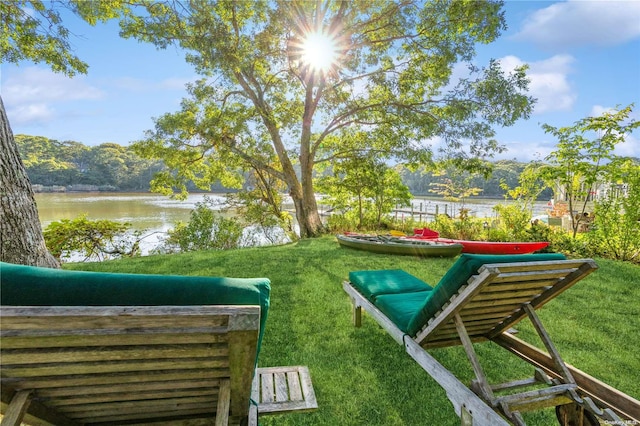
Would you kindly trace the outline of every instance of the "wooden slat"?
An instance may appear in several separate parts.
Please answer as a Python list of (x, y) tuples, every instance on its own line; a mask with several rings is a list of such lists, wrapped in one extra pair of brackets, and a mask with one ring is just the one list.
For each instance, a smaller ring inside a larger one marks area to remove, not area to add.
[[(99, 416), (102, 412), (115, 413), (127, 410), (144, 411), (152, 410), (156, 407), (166, 408), (167, 407), (179, 407), (187, 404), (204, 403), (210, 403), (219, 399), (217, 392), (214, 397), (211, 395), (189, 395), (186, 397), (180, 397), (156, 399), (143, 399), (123, 401), (117, 401), (57, 406), (61, 413), (71, 416), (75, 413), (92, 413)], [(229, 380), (223, 380), (220, 389), (220, 394), (224, 393), (225, 382)]]
[(304, 399), (300, 380), (300, 376), (297, 371), (295, 372), (288, 372), (286, 373), (288, 389), (289, 389), (289, 396), (292, 401), (301, 401)]
[(189, 358), (220, 357), (228, 356), (228, 351), (226, 345), (199, 344), (192, 345), (130, 346), (126, 348), (115, 348), (109, 347), (97, 349), (89, 348), (78, 348), (30, 349), (11, 349), (2, 351), (2, 363), (5, 368), (12, 365), (47, 364), (58, 363), (62, 364), (88, 362), (152, 360)]
[(183, 359), (157, 361), (153, 360), (127, 362), (129, 361), (123, 361), (73, 363), (67, 364), (63, 363), (18, 367), (11, 366), (3, 367), (3, 372), (10, 377), (23, 377), (60, 376), (83, 374), (98, 374), (124, 372), (135, 372), (155, 370), (188, 369), (201, 369), (229, 367), (229, 361), (225, 356), (218, 359), (201, 358), (182, 360)]
[(57, 418), (55, 424), (95, 423), (116, 424), (202, 417), (213, 418), (220, 396), (220, 381), (229, 383), (230, 405), (236, 409), (230, 418), (235, 422), (248, 415), (251, 379), (254, 368), (259, 327), (259, 306), (127, 307), (2, 307), (0, 312), (3, 338), (1, 347), (3, 401), (6, 389), (20, 389), (29, 386), (38, 396), (36, 415), (46, 418)]
[[(301, 366), (289, 366), (285, 367), (279, 367), (257, 368), (256, 374), (253, 399), (258, 401), (258, 414), (277, 413), (295, 411), (309, 411), (317, 408), (318, 406), (310, 375), (307, 367)], [(276, 391), (260, 392), (261, 386)]]
[(287, 378), (287, 374), (283, 372), (277, 372), (273, 374), (275, 393), (275, 401), (278, 402), (288, 401), (290, 399), (289, 396)]
[(216, 379), (222, 377), (229, 377), (229, 369), (202, 369), (158, 371), (145, 371), (143, 376), (135, 372), (121, 373), (111, 373), (103, 375), (81, 375), (59, 376), (49, 376), (29, 378), (14, 378), (2, 377), (1, 381), (2, 385), (19, 389), (45, 389), (58, 388), (57, 392), (73, 388), (72, 394), (88, 392), (87, 388), (98, 388), (102, 385), (113, 385), (146, 384), (150, 382), (174, 382), (173, 386), (180, 386), (177, 382), (189, 383), (189, 380), (198, 379)]
[(503, 268), (500, 268), (500, 274), (493, 283), (515, 283), (525, 281), (525, 282), (537, 280), (541, 281), (558, 280), (575, 271), (575, 269), (557, 269), (534, 271), (505, 272)]
[(474, 297), (474, 302), (479, 301), (492, 301), (502, 299), (516, 299), (521, 297), (525, 297), (530, 299), (540, 294), (541, 292), (537, 287), (532, 289), (526, 289), (510, 290), (498, 292), (481, 292)]
[(222, 381), (220, 389), (220, 394), (217, 405), (216, 413), (215, 426), (227, 426), (229, 419), (230, 409), (231, 389), (229, 380), (226, 379)]
[[(192, 396), (209, 396), (217, 398), (219, 383), (211, 383), (209, 387), (178, 389), (165, 388), (161, 390), (148, 391), (129, 389), (125, 392), (107, 392), (91, 395), (79, 395), (67, 398), (57, 398), (50, 400), (47, 404), (53, 407), (87, 404), (93, 404), (105, 402), (130, 401), (141, 400), (178, 398)], [(39, 391), (38, 395), (41, 401), (45, 401), (48, 399)]]
[(275, 396), (273, 380), (273, 374), (265, 374), (260, 376), (261, 380), (261, 401), (269, 403), (275, 401)]
[(536, 289), (540, 289), (545, 287), (550, 286), (557, 282), (557, 279), (550, 280), (538, 280), (528, 281), (506, 282), (495, 281), (490, 285), (483, 289), (483, 292), (506, 291), (512, 290), (529, 289), (533, 288)]
[(38, 389), (38, 396), (42, 398), (61, 398), (62, 401), (67, 400), (61, 397), (71, 397), (75, 396), (95, 398), (98, 395), (122, 394), (138, 392), (145, 392), (164, 391), (168, 389), (175, 390), (199, 388), (207, 388), (214, 389), (218, 387), (220, 383), (218, 379), (200, 380), (185, 380), (183, 381), (178, 379), (170, 381), (152, 382), (143, 382), (144, 375), (139, 375), (140, 383), (109, 384), (92, 386), (77, 386), (53, 388), (42, 388)]
[(85, 413), (78, 413), (72, 417), (75, 420), (84, 423), (120, 422), (133, 420), (148, 421), (158, 419), (164, 419), (168, 417), (179, 416), (189, 416), (196, 415), (206, 418), (212, 418), (215, 414), (215, 405), (208, 403), (204, 404), (192, 404), (184, 405), (179, 408), (168, 406), (164, 408), (149, 410), (113, 412), (110, 414), (106, 412), (97, 415), (91, 412)]
[(21, 423), (31, 401), (32, 395), (32, 390), (23, 390), (15, 393), (2, 419), (1, 426), (20, 426)]
[(27, 337), (22, 336), (2, 337), (2, 349), (59, 348), (117, 346), (128, 346), (142, 343), (149, 345), (207, 344), (212, 344), (226, 342), (226, 336), (218, 334), (205, 334), (183, 331), (179, 333), (139, 333), (123, 334), (118, 329), (118, 334), (92, 335), (54, 335), (44, 336), (40, 335), (38, 339), (34, 339), (33, 336)]

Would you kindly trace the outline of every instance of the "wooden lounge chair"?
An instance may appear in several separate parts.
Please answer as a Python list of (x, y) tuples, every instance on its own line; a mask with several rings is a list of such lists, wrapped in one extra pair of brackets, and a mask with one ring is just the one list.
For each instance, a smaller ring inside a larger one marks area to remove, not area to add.
[[(640, 402), (612, 388), (564, 362), (547, 333), (535, 311), (596, 269), (597, 265), (591, 259), (567, 260), (560, 254), (544, 254), (500, 256), (463, 254), (434, 288), (401, 270), (360, 271), (352, 272), (342, 286), (353, 300), (355, 326), (361, 326), (361, 309), (367, 311), (444, 389), (463, 423), (476, 425), (525, 424), (520, 412), (555, 406), (560, 424), (597, 424), (597, 417), (614, 424), (626, 424), (624, 419), (631, 422), (640, 422)], [(534, 366), (534, 378), (493, 385), (488, 382), (472, 343), (488, 340), (495, 342)], [(476, 377), (469, 389), (426, 351), (430, 348), (462, 344)], [(544, 352), (515, 337), (509, 330), (525, 316), (530, 319), (549, 353)], [(515, 393), (522, 388), (530, 389)]]
[[(264, 406), (266, 412), (314, 409), (318, 407), (306, 367), (255, 368), (269, 306), (270, 282), (265, 278), (245, 279), (98, 273), (56, 270), (0, 263), (1, 297), (1, 371), (3, 426), (21, 424), (90, 425), (159, 424), (257, 424), (257, 417)], [(271, 397), (268, 391), (256, 392), (255, 387), (264, 377), (277, 379), (269, 382), (278, 392), (278, 398)]]

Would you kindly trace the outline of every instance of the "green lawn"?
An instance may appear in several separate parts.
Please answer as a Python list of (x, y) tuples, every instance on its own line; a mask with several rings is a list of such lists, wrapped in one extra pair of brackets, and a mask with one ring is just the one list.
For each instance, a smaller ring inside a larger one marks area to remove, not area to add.
[[(121, 272), (270, 278), (272, 283), (271, 304), (263, 346), (259, 361), (259, 366), (308, 365), (320, 407), (316, 412), (261, 417), (262, 425), (460, 425), (459, 421), (441, 388), (371, 318), (363, 315), (363, 328), (353, 328), (350, 301), (340, 285), (351, 270), (401, 268), (434, 285), (456, 259), (427, 259), (375, 254), (339, 247), (333, 236), (282, 246), (143, 257), (109, 262), (64, 265), (69, 269)], [(598, 259), (600, 269), (544, 307), (539, 314), (563, 357), (569, 363), (640, 400), (640, 359), (638, 352), (640, 339), (640, 266)], [(481, 343), (475, 347), (491, 381), (518, 379), (531, 376), (532, 368), (492, 343)], [(465, 383), (471, 382), (473, 373), (460, 347), (430, 351), (435, 357)], [(524, 416), (530, 425), (554, 425), (552, 409)], [(541, 347), (530, 324), (524, 322), (519, 325), (519, 337)]]

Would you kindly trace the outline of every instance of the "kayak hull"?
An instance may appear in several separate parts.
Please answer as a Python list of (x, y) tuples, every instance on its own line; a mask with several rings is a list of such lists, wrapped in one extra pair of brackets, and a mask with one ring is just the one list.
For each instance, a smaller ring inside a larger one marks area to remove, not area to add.
[(377, 253), (403, 255), (409, 255), (423, 257), (455, 257), (462, 251), (463, 247), (460, 243), (453, 243), (412, 239), (401, 240), (376, 236), (358, 235), (343, 235), (341, 234), (336, 236), (338, 243), (342, 246)]
[(446, 243), (458, 243), (463, 245), (462, 253), (483, 254), (489, 254), (496, 255), (503, 254), (507, 255), (512, 254), (528, 254), (546, 248), (550, 242), (500, 242), (484, 241), (462, 240), (439, 238), (439, 232), (426, 228), (414, 229), (414, 235), (406, 237), (408, 239), (414, 239), (422, 241), (432, 241)]

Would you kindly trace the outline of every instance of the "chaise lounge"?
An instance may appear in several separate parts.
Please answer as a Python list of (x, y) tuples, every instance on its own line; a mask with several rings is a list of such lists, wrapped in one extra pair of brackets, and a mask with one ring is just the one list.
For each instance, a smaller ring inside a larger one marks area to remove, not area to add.
[(313, 409), (317, 406), (307, 367), (256, 368), (269, 307), (270, 283), (266, 278), (236, 279), (232, 278), (100, 273), (58, 270), (0, 263), (1, 301), (1, 372), (3, 425), (18, 425), (23, 421), (30, 424), (79, 425), (180, 424), (200, 419), (202, 424), (257, 424), (257, 416), (262, 412), (271, 412)]
[[(569, 260), (560, 254), (504, 255), (503, 256), (463, 254), (434, 287), (402, 270), (353, 271), (342, 285), (353, 301), (355, 326), (360, 328), (362, 308), (372, 316), (445, 390), (463, 424), (478, 425), (525, 424), (521, 412), (555, 406), (560, 424), (598, 425), (598, 418), (621, 425), (625, 420), (640, 422), (640, 402), (614, 389), (564, 362), (536, 313), (539, 308), (598, 268), (591, 259)], [(493, 341), (532, 365), (535, 371), (534, 377), (502, 384), (489, 384), (472, 343)], [(427, 352), (429, 348), (462, 345), (476, 377), (469, 389)], [(526, 316), (531, 320), (548, 353), (544, 352), (514, 336), (513, 327)]]

